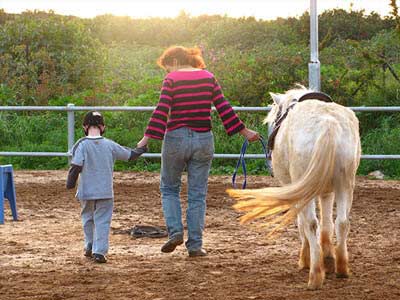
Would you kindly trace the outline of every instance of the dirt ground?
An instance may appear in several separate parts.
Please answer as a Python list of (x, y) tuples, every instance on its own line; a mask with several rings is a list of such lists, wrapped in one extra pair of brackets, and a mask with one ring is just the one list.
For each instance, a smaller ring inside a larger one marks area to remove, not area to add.
[[(66, 172), (58, 171), (20, 171), (16, 173), (17, 202), (20, 221), (13, 223), (8, 205), (6, 205), (6, 223), (0, 226), (0, 299), (38, 299), (42, 300), (81, 299), (222, 299), (400, 299), (400, 182), (372, 180), (358, 177), (351, 217), (351, 231), (348, 242), (352, 275), (349, 279), (338, 279), (332, 274), (328, 274), (322, 290), (310, 291), (306, 289), (308, 273), (297, 269), (298, 252), (300, 245), (295, 225), (291, 225), (280, 237), (273, 241), (267, 240), (264, 233), (253, 226), (239, 226), (238, 214), (231, 209), (233, 202), (224, 192), (230, 185), (230, 176), (210, 176), (207, 216), (204, 246), (210, 254), (204, 258), (189, 258), (183, 245), (171, 254), (164, 254), (159, 251), (165, 239), (133, 238), (126, 234), (117, 234), (120, 230), (130, 228), (137, 224), (164, 225), (158, 187), (158, 174), (146, 173), (115, 173), (115, 204), (110, 242), (110, 251), (107, 264), (96, 264), (83, 256), (83, 236), (79, 214), (80, 209), (73, 192), (69, 192), (64, 188)], [(255, 176), (248, 178), (249, 187), (266, 187), (277, 183), (269, 177)]]

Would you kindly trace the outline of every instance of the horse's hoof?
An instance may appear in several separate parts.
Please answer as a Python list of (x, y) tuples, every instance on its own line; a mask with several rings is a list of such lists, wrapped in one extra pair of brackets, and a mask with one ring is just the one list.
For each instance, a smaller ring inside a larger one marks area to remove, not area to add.
[(325, 273), (322, 269), (322, 271), (310, 273), (309, 278), (308, 285), (308, 289), (310, 290), (314, 290), (321, 289), (325, 278)]
[(349, 273), (336, 273), (336, 277), (339, 278), (349, 278), (350, 274), (349, 276)]
[(335, 258), (333, 257), (324, 257), (324, 262), (325, 272), (329, 274), (334, 273), (335, 273)]
[(318, 290), (322, 288), (323, 283), (321, 282), (322, 283), (314, 284), (316, 283), (312, 284), (309, 283), (307, 287), (308, 290)]
[(299, 271), (305, 270), (309, 270), (309, 265), (306, 264), (301, 261), (299, 261), (298, 266)]

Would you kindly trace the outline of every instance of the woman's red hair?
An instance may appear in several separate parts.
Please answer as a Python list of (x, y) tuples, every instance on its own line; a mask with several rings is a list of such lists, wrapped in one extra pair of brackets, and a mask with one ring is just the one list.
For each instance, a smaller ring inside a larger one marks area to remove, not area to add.
[(190, 65), (194, 68), (202, 69), (206, 68), (201, 52), (200, 48), (188, 48), (181, 46), (172, 46), (165, 50), (162, 54), (157, 61), (157, 63), (161, 68), (166, 69), (166, 66), (174, 66), (174, 60), (176, 60), (178, 66)]

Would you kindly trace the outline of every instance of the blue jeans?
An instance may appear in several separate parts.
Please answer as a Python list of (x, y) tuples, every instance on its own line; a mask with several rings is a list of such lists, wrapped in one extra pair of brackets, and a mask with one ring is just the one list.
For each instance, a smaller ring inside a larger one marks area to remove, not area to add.
[(109, 235), (112, 216), (113, 208), (113, 199), (104, 199), (100, 200), (80, 200), (82, 210), (81, 211), (81, 215), (82, 221), (85, 240), (85, 249), (92, 249), (92, 253), (95, 253), (105, 255), (107, 254), (109, 247)]
[(188, 250), (199, 250), (202, 246), (202, 234), (204, 229), (206, 206), (206, 201), (208, 178), (214, 152), (214, 141), (212, 132), (197, 132), (184, 127), (166, 133), (162, 147), (161, 174), (161, 178), (160, 189), (162, 197), (162, 206), (168, 232), (170, 238), (177, 235), (183, 235), (183, 228), (180, 198), (181, 176), (186, 166), (188, 179), (188, 207), (186, 212), (186, 216), (188, 232), (188, 238), (185, 244)]

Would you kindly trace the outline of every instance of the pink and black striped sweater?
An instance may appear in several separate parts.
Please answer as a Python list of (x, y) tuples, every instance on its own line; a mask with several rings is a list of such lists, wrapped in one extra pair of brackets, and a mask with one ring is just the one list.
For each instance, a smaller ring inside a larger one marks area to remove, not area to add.
[(211, 105), (214, 104), (221, 119), (228, 135), (232, 135), (242, 130), (245, 126), (233, 110), (229, 102), (225, 99), (220, 86), (216, 80), (213, 74), (205, 70), (199, 70), (197, 71), (177, 71), (169, 73), (164, 79), (159, 102), (153, 113), (145, 132), (145, 136), (156, 139), (163, 139), (166, 130), (171, 131), (183, 127), (187, 127), (195, 131), (204, 132), (211, 130)]

